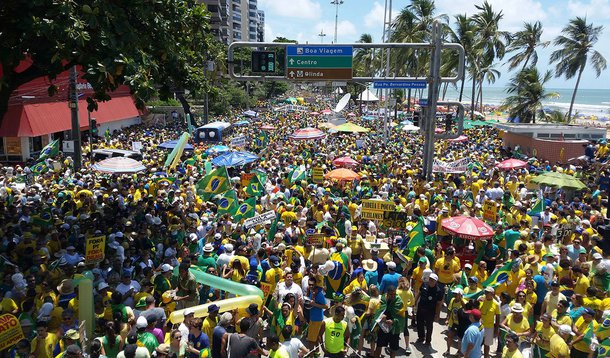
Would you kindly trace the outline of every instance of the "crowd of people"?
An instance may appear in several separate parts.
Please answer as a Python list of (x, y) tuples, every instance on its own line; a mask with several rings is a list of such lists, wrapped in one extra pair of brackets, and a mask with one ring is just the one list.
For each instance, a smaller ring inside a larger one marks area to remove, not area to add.
[[(322, 355), (333, 358), (354, 356), (407, 356), (414, 350), (471, 358), (496, 356), (501, 358), (606, 356), (605, 344), (610, 332), (610, 262), (604, 249), (603, 227), (607, 218), (609, 175), (605, 165), (607, 144), (595, 144), (596, 158), (577, 167), (530, 158), (525, 169), (501, 171), (494, 166), (509, 155), (493, 127), (478, 127), (466, 131), (467, 142), (437, 141), (436, 156), (447, 162), (467, 158), (472, 165), (462, 173), (437, 173), (427, 182), (422, 174), (422, 134), (393, 128), (388, 143), (382, 142), (381, 119), (347, 118), (373, 131), (359, 134), (328, 133), (324, 139), (297, 142), (289, 137), (297, 129), (326, 122), (324, 115), (310, 115), (329, 106), (320, 99), (309, 104), (309, 111), (283, 112), (263, 110), (245, 126), (235, 127), (234, 134), (248, 137), (247, 149), (258, 154), (259, 160), (247, 165), (228, 168), (232, 188), (241, 202), (251, 196), (241, 182), (241, 175), (255, 172), (264, 189), (256, 198), (256, 215), (273, 209), (277, 218), (248, 229), (230, 213), (219, 214), (218, 198), (201, 196), (196, 184), (207, 176), (206, 163), (215, 155), (205, 150), (218, 143), (193, 143), (194, 151), (185, 151), (180, 166), (167, 172), (163, 167), (168, 152), (156, 145), (177, 138), (187, 126), (179, 122), (153, 126), (137, 125), (97, 138), (94, 148), (131, 149), (133, 142), (141, 142), (145, 171), (127, 175), (114, 175), (93, 171), (86, 156), (83, 169), (74, 172), (71, 161), (61, 154), (47, 159), (48, 170), (34, 174), (28, 167), (8, 166), (0, 170), (1, 311), (18, 317), (25, 338), (3, 351), (9, 357), (244, 357), (263, 356), (286, 358)], [(198, 282), (193, 269), (241, 284), (270, 287), (264, 303), (228, 310), (222, 302), (234, 294)], [(484, 202), (494, 201), (498, 211), (492, 226), (495, 235), (488, 240), (464, 240), (447, 231), (440, 222), (450, 216), (483, 217)], [(362, 199), (390, 200), (409, 220), (398, 227), (387, 227), (380, 221), (363, 218)], [(310, 170), (315, 167), (332, 170), (334, 158), (349, 156), (360, 163), (352, 168), (360, 176), (358, 180), (313, 182)], [(548, 186), (541, 190), (529, 180), (542, 171), (556, 171), (578, 176), (588, 187), (578, 193)], [(95, 322), (87, 333), (79, 319), (79, 287), (83, 279), (93, 280)], [(105, 236), (104, 259), (96, 262), (86, 261), (86, 238)], [(426, 242), (415, 248), (408, 244), (414, 227), (422, 225)], [(264, 124), (275, 128), (266, 130), (264, 145), (254, 144)], [(308, 173), (295, 181), (289, 174), (302, 165)], [(446, 345), (432, 344), (434, 336), (444, 335)], [(311, 233), (323, 235), (321, 244), (310, 241)], [(179, 310), (185, 319), (175, 322), (169, 317)], [(236, 113), (224, 119), (234, 122), (244, 119)], [(534, 214), (531, 210), (540, 203), (545, 208)], [(205, 312), (196, 307), (206, 304)], [(439, 322), (446, 330), (435, 328)]]

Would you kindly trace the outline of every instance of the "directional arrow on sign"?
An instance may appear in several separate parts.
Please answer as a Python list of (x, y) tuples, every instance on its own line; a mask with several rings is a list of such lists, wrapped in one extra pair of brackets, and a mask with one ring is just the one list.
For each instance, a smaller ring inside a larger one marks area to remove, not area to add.
[(294, 71), (290, 71), (289, 74), (291, 78), (294, 78)]
[(294, 59), (291, 58), (289, 62), (292, 66), (294, 63)]

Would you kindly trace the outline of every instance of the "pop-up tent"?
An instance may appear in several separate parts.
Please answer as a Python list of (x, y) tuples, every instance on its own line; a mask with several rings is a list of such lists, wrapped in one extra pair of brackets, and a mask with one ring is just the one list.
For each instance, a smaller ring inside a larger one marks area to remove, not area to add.
[(361, 101), (368, 102), (374, 102), (379, 101), (379, 98), (372, 93), (369, 89), (367, 89), (361, 93), (358, 99)]

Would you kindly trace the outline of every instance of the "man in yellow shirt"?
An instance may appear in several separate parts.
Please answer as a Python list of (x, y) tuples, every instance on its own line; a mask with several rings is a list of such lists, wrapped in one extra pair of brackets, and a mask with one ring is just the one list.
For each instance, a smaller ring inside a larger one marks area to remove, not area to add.
[(484, 298), (480, 305), (480, 309), (482, 317), (482, 323), (484, 339), (483, 338), (484, 350), (484, 354), (485, 358), (489, 358), (490, 347), (494, 344), (494, 339), (497, 335), (499, 331), (500, 317), (500, 306), (494, 298), (495, 292), (494, 288), (487, 286), (484, 291)]
[(570, 337), (570, 336), (574, 335), (570, 326), (568, 325), (560, 325), (558, 330), (550, 339), (550, 347), (549, 358), (570, 358), (570, 349), (567, 343)]
[(48, 332), (48, 325), (47, 321), (42, 320), (37, 322), (37, 327), (36, 329), (38, 336), (32, 340), (31, 345), (31, 353), (34, 357), (41, 358), (53, 358), (53, 351), (55, 347), (59, 340), (56, 334)]
[(574, 292), (575, 294), (579, 294), (585, 296), (586, 294), (587, 289), (590, 285), (589, 278), (584, 275), (581, 267), (577, 266), (572, 268), (572, 273), (573, 273), (575, 277), (575, 281)]
[[(585, 309), (581, 317), (579, 317), (573, 325), (572, 330), (574, 331), (575, 337), (572, 341), (569, 346), (578, 352), (572, 352), (571, 356), (574, 357), (587, 356), (590, 352), (590, 344), (583, 339), (587, 333), (591, 330), (595, 331), (598, 327), (598, 323), (594, 318), (595, 312), (589, 308), (585, 308)], [(575, 356), (574, 353), (578, 353)]]
[(439, 281), (438, 283), (441, 290), (444, 290), (445, 286), (452, 284), (455, 280), (455, 275), (461, 271), (461, 268), (458, 260), (455, 260), (455, 251), (452, 247), (448, 247), (445, 253), (445, 256), (441, 258), (436, 261), (434, 267), (435, 271), (439, 277)]

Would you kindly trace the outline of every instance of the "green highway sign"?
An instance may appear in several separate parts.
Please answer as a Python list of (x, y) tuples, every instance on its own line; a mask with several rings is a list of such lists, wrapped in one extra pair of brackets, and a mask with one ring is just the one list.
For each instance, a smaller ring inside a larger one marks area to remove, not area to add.
[(287, 67), (294, 68), (326, 68), (330, 69), (335, 68), (352, 68), (352, 56), (336, 56), (332, 57), (328, 56), (321, 57), (311, 56), (288, 56), (286, 61)]
[(351, 80), (353, 75), (352, 65), (353, 63), (353, 47), (346, 45), (289, 45), (286, 49), (286, 68), (285, 77), (291, 80), (304, 80), (308, 81), (315, 80), (319, 81), (334, 80)]

